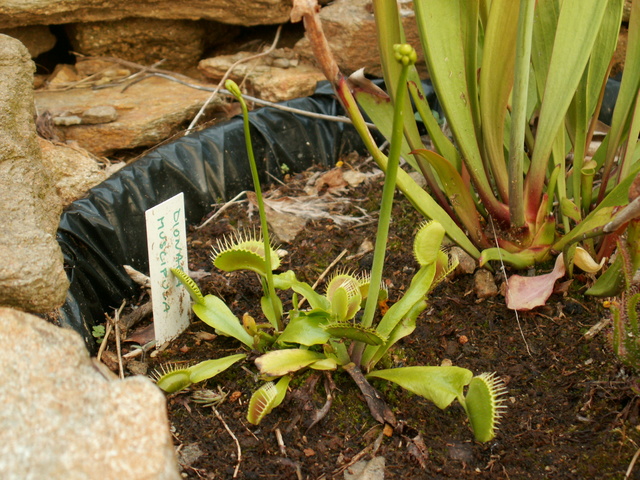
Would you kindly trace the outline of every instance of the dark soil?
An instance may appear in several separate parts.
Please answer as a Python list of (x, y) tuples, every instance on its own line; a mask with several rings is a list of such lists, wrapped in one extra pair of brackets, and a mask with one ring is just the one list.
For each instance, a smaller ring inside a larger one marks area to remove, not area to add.
[[(496, 439), (485, 444), (475, 442), (463, 409), (456, 403), (443, 412), (431, 403), (390, 384), (376, 383), (401, 424), (391, 436), (380, 435), (383, 427), (372, 418), (360, 392), (346, 372), (333, 373), (335, 400), (327, 416), (309, 430), (314, 414), (325, 404), (327, 380), (319, 373), (299, 373), (282, 405), (269, 414), (257, 428), (245, 420), (249, 396), (262, 382), (257, 379), (253, 358), (190, 390), (168, 396), (169, 417), (186, 479), (230, 479), (238, 461), (236, 444), (212, 409), (192, 401), (196, 390), (220, 388), (229, 395), (216, 409), (239, 442), (242, 454), (238, 479), (343, 479), (343, 471), (355, 460), (383, 456), (386, 462), (385, 479), (455, 479), (478, 478), (503, 479), (622, 479), (639, 447), (639, 387), (635, 376), (618, 362), (608, 345), (607, 328), (588, 341), (583, 334), (608, 314), (601, 301), (583, 296), (585, 278), (575, 280), (567, 294), (554, 294), (545, 308), (518, 317), (506, 307), (502, 295), (480, 301), (474, 292), (474, 277), (465, 274), (444, 282), (430, 294), (430, 307), (419, 317), (417, 330), (393, 350), (388, 365), (439, 365), (446, 359), (477, 374), (495, 371), (507, 384), (506, 410)], [(214, 271), (208, 256), (218, 237), (243, 225), (257, 225), (257, 214), (248, 219), (246, 204), (229, 210), (218, 221), (202, 229), (190, 231), (190, 269), (212, 272), (199, 282), (203, 292), (221, 296), (240, 317), (247, 310), (259, 320), (260, 288), (254, 274), (243, 272), (229, 274)], [(282, 270), (293, 269), (300, 279), (313, 283), (320, 273), (345, 249), (353, 256), (365, 238), (374, 241), (376, 224), (340, 227), (329, 221), (311, 222), (292, 244), (287, 244)], [(400, 296), (416, 267), (410, 248), (417, 225), (422, 221), (402, 196), (397, 195), (385, 276), (389, 285), (390, 304)], [(198, 333), (213, 331), (196, 318), (189, 330), (151, 361), (153, 368), (166, 362), (191, 363), (243, 351), (235, 340), (220, 337), (207, 341)], [(376, 212), (382, 183), (379, 178), (345, 195), (366, 200), (358, 205)], [(370, 256), (341, 261), (338, 268), (359, 270), (369, 267)], [(281, 191), (298, 195), (300, 178), (293, 178)], [(635, 467), (629, 478), (640, 478), (640, 466)], [(361, 215), (354, 207), (348, 214)]]

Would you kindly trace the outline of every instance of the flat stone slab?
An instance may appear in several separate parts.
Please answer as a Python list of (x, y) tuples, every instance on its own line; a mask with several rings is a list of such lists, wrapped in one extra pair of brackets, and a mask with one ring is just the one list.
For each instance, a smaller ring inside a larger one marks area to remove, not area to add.
[[(56, 132), (62, 141), (75, 141), (83, 148), (97, 155), (108, 155), (117, 150), (154, 146), (181, 130), (185, 124), (193, 119), (211, 93), (195, 89), (170, 80), (158, 77), (150, 77), (130, 86), (123, 92), (124, 85), (98, 89), (84, 88), (74, 88), (66, 90), (37, 90), (34, 94), (36, 107), (39, 114), (49, 110), (53, 118)], [(104, 123), (94, 124), (60, 125), (56, 119), (68, 117), (78, 117), (82, 119), (85, 113), (97, 107), (112, 107), (115, 111), (115, 120)], [(218, 100), (210, 105), (218, 104)]]

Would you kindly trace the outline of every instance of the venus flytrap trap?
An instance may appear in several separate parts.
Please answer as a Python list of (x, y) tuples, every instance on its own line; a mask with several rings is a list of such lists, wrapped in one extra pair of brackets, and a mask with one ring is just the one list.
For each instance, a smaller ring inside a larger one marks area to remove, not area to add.
[[(472, 371), (458, 367), (407, 367), (375, 371), (376, 365), (397, 342), (414, 331), (418, 315), (427, 307), (427, 293), (457, 266), (441, 248), (446, 229), (438, 222), (426, 222), (419, 227), (414, 240), (413, 252), (419, 267), (404, 295), (389, 308), (380, 309), (381, 319), (374, 325), (375, 313), (388, 297), (387, 290), (381, 288), (386, 247), (397, 175), (403, 124), (402, 109), (396, 108), (387, 174), (384, 183), (372, 273), (360, 275), (345, 271), (334, 274), (322, 294), (298, 279), (293, 271), (273, 273), (280, 265), (278, 255), (270, 243), (255, 163), (251, 149), (247, 109), (242, 104), (248, 153), (259, 206), (263, 236), (243, 234), (219, 242), (212, 255), (213, 264), (224, 271), (249, 270), (260, 276), (265, 294), (261, 303), (262, 311), (269, 324), (260, 324), (246, 314), (239, 320), (221, 299), (212, 295), (203, 295), (187, 274), (179, 270), (172, 270), (188, 290), (193, 300), (193, 312), (218, 333), (236, 338), (248, 349), (259, 353), (255, 363), (265, 383), (252, 394), (247, 415), (248, 421), (256, 425), (284, 400), (293, 375), (304, 370), (333, 371), (341, 369), (348, 373), (362, 391), (374, 418), (380, 422), (396, 425), (395, 417), (378, 392), (373, 388), (368, 379), (391, 381), (445, 409), (457, 398), (467, 414), (478, 441), (487, 441), (494, 437), (503, 406), (504, 385), (492, 373), (473, 377)], [(239, 354), (219, 359), (206, 361), (190, 367), (168, 369), (156, 379), (163, 390), (173, 392), (214, 376), (248, 355)], [(416, 60), (416, 53), (408, 44), (395, 46), (396, 60), (402, 71), (399, 89), (406, 91), (406, 74)], [(284, 325), (281, 304), (275, 290), (292, 290), (292, 307), (286, 316), (288, 322)], [(226, 87), (243, 101), (236, 85), (228, 81)], [(308, 305), (304, 310), (299, 305), (302, 297)]]

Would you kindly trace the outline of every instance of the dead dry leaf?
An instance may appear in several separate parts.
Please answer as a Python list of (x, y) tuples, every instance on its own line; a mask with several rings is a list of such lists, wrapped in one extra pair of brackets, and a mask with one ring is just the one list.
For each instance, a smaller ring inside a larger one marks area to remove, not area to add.
[(506, 296), (507, 306), (510, 309), (523, 311), (531, 309), (544, 305), (553, 292), (556, 281), (566, 274), (562, 253), (556, 259), (554, 268), (551, 272), (543, 275), (529, 277), (525, 277), (518, 275), (513, 275), (508, 279)]

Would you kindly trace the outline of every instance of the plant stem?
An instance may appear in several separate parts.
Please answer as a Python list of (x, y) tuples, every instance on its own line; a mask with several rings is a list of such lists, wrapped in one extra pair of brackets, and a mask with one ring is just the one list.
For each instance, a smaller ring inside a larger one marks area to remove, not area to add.
[[(402, 63), (402, 67), (398, 81), (395, 103), (391, 141), (381, 203), (371, 275), (370, 288), (370, 294), (367, 298), (361, 324), (368, 329), (372, 325), (378, 301), (378, 294), (382, 279), (388, 234), (392, 211), (394, 193), (402, 144), (403, 130), (403, 108), (407, 93), (407, 80), (409, 68), (409, 63)], [(358, 366), (365, 344), (357, 344), (352, 357)]]
[(250, 130), (248, 109), (240, 91), (237, 85), (233, 82), (228, 80), (225, 85), (229, 91), (233, 94), (240, 103), (243, 115), (243, 121), (246, 149), (249, 160), (253, 183), (258, 205), (264, 248), (264, 255), (266, 267), (266, 289), (265, 294), (272, 307), (275, 314), (276, 325), (274, 325), (277, 331), (283, 330), (282, 317), (282, 309), (276, 294), (274, 285), (271, 258), (271, 246), (262, 192), (256, 163), (253, 151)]

